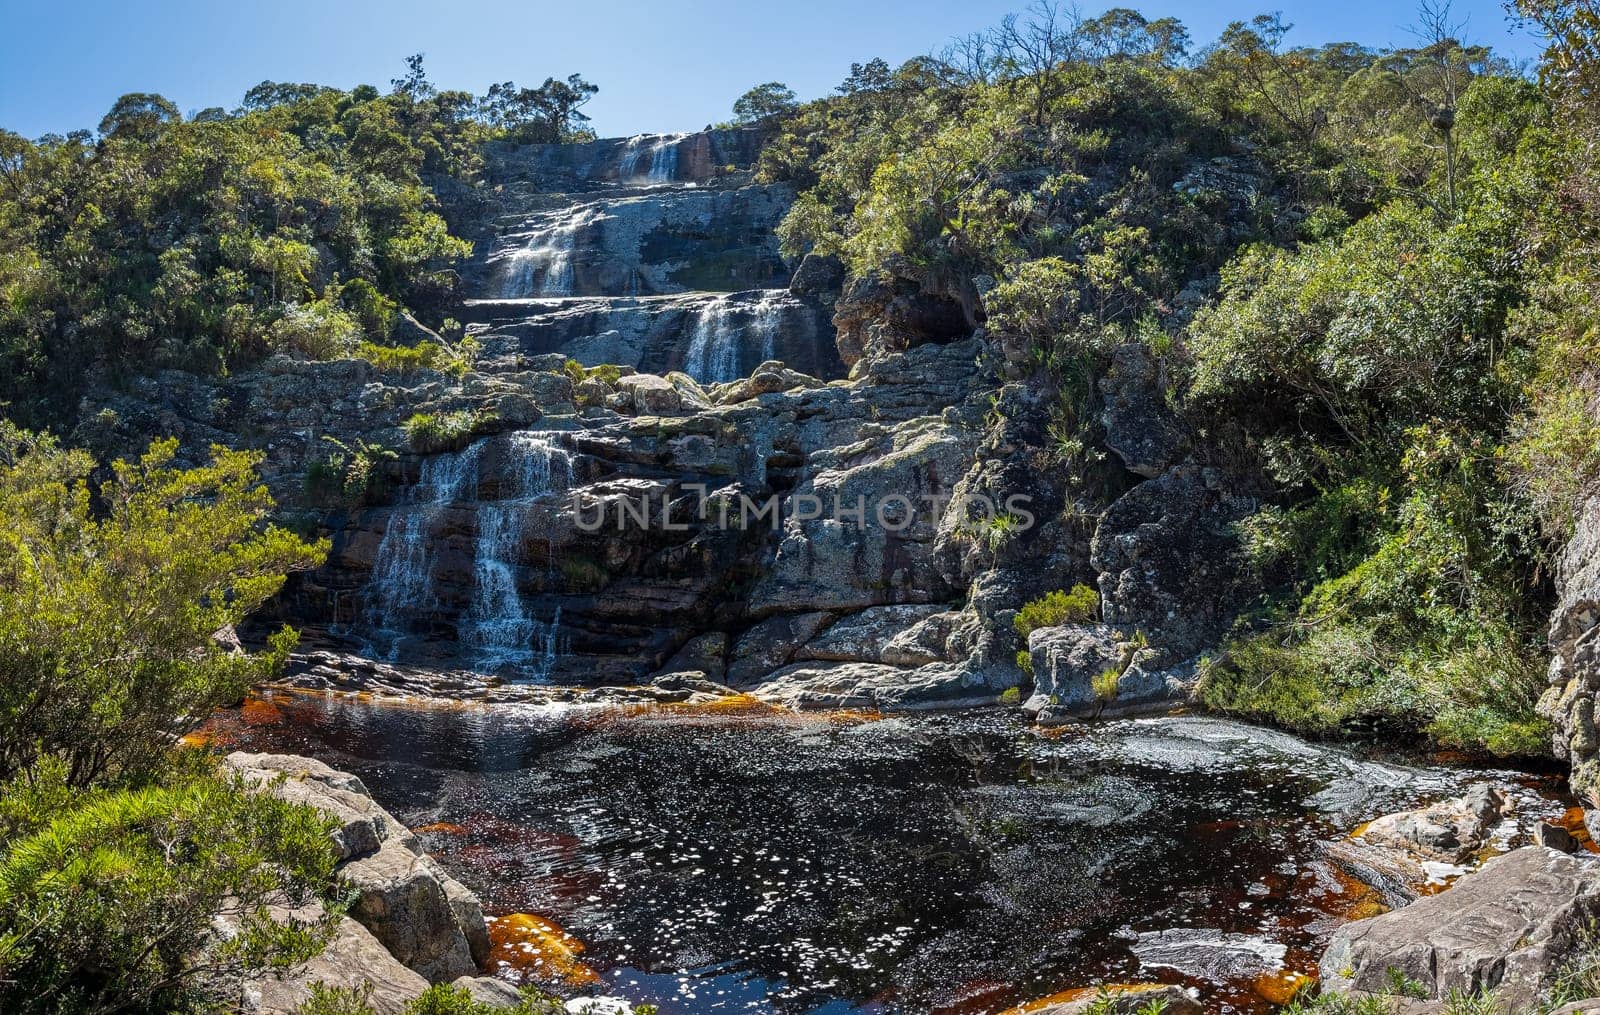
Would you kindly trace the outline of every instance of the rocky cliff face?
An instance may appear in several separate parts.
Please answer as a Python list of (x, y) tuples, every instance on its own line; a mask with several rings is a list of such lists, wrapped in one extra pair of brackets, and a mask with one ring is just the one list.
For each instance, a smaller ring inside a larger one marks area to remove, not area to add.
[(1582, 510), (1556, 570), (1558, 601), (1551, 618), (1548, 635), (1552, 653), (1548, 674), (1550, 684), (1539, 703), (1539, 713), (1551, 721), (1554, 731), (1552, 747), (1556, 756), (1572, 764), (1572, 788), (1585, 802), (1592, 828), (1600, 828), (1600, 814), (1593, 809), (1600, 806), (1600, 739), (1595, 728), (1595, 698), (1600, 689), (1600, 498), (1591, 498)]
[[(1081, 582), (1101, 588), (1105, 623), (1037, 631), (1035, 709), (1065, 716), (1102, 710), (1073, 660), (1111, 660), (1119, 670), (1119, 708), (1181, 695), (1196, 654), (1212, 642), (1253, 589), (1234, 561), (1230, 523), (1254, 508), (1240, 481), (1200, 464), (1162, 397), (1160, 373), (1138, 345), (1119, 351), (1099, 396), (1108, 452), (1092, 494), (1075, 485), (1049, 446), (1050, 394), (1005, 378), (1005, 362), (983, 335), (977, 290), (931, 293), (909, 276), (846, 280), (838, 263), (810, 257), (789, 277), (770, 234), (790, 195), (748, 183), (755, 134), (714, 132), (489, 151), (493, 205), (477, 223), (469, 326), (483, 347), (475, 370), (458, 379), (427, 371), (384, 373), (365, 363), (275, 361), (224, 381), (164, 373), (84, 408), (124, 447), (151, 433), (176, 434), (194, 458), (213, 442), (261, 449), (266, 477), (280, 505), (333, 538), (327, 566), (293, 579), (268, 619), (292, 621), (318, 656), (296, 679), (350, 686), (384, 660), (431, 673), (441, 694), (490, 678), (580, 685), (631, 684), (690, 671), (789, 705), (903, 707), (985, 701), (1031, 681), (1017, 659), (1030, 648), (1012, 626), (1026, 601)], [(331, 509), (306, 493), (307, 469), (331, 447), (325, 438), (397, 449), (380, 492), (359, 507)], [(407, 449), (402, 426), (412, 414), (468, 411), (479, 421), (452, 449), (423, 455)], [(428, 676), (393, 678), (426, 688)]]

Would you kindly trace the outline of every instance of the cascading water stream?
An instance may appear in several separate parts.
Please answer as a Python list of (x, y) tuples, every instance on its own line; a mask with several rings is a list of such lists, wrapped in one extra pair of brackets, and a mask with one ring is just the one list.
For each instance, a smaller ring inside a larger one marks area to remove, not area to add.
[(579, 231), (588, 223), (592, 209), (581, 206), (570, 211), (550, 224), (530, 231), (522, 247), (509, 253), (499, 274), (499, 297), (512, 299), (539, 296), (564, 297), (573, 295), (574, 279), (574, 259)]
[[(781, 296), (764, 295), (755, 303), (736, 303), (724, 298), (715, 300), (700, 311), (685, 358), (685, 371), (701, 383), (724, 383), (744, 376), (759, 363), (776, 358), (777, 337), (782, 326), (785, 304)], [(760, 350), (759, 357), (748, 363), (747, 349), (753, 351), (753, 347)]]
[(434, 524), (442, 511), (461, 500), (475, 498), (482, 442), (457, 453), (434, 456), (422, 461), (419, 479), (392, 513), (376, 554), (365, 621), (372, 634), (369, 650), (385, 659), (397, 659), (406, 636), (406, 615), (425, 610), (437, 601), (430, 584), (435, 558)]
[(478, 531), (474, 546), (474, 594), (467, 622), (461, 630), (462, 640), (473, 649), (476, 664), (487, 671), (513, 668), (526, 676), (543, 680), (559, 654), (559, 607), (547, 626), (530, 615), (517, 588), (512, 561), (524, 537), (537, 501), (568, 490), (572, 483), (572, 457), (549, 436), (517, 431), (503, 438), (503, 481), (498, 499), (478, 507)]
[(682, 135), (676, 135), (656, 141), (650, 149), (651, 159), (649, 179), (652, 183), (668, 183), (675, 179), (678, 162), (678, 145)]

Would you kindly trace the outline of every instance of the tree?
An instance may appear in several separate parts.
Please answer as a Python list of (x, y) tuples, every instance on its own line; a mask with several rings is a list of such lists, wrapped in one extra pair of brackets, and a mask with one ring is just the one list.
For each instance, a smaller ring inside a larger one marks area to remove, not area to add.
[(743, 125), (767, 125), (793, 112), (798, 106), (795, 93), (781, 82), (768, 82), (754, 87), (738, 98), (733, 105), (734, 122)]
[(879, 91), (889, 88), (893, 83), (893, 73), (887, 63), (882, 58), (875, 58), (866, 64), (853, 63), (848, 77), (835, 89), (839, 94), (848, 96)]
[(407, 57), (405, 61), (407, 70), (402, 76), (391, 80), (391, 84), (393, 93), (407, 98), (414, 102), (424, 101), (435, 94), (435, 88), (428, 79), (424, 67), (424, 54), (418, 53)]
[(148, 140), (167, 126), (181, 120), (181, 114), (174, 104), (160, 95), (151, 93), (129, 93), (120, 97), (99, 124), (98, 129), (101, 136)]
[(279, 631), (266, 652), (230, 651), (217, 638), (279, 591), (287, 573), (320, 564), (328, 544), (309, 544), (284, 529), (263, 524), (273, 502), (254, 474), (260, 455), (214, 447), (208, 464), (186, 470), (175, 465), (176, 441), (156, 441), (138, 461), (116, 461), (95, 503), (86, 480), (92, 465), (88, 456), (0, 423), (0, 729), (0, 781), (31, 779), (45, 761), (59, 762), (66, 785), (77, 788), (127, 782), (161, 765), (172, 743), (278, 666), (294, 642), (292, 630)]

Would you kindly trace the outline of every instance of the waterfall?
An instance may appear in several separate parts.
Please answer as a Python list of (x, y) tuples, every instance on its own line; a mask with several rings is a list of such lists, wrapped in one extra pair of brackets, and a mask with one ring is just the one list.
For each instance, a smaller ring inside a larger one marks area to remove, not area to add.
[[(700, 310), (685, 357), (684, 371), (701, 383), (722, 383), (740, 378), (761, 362), (776, 358), (777, 340), (788, 304), (783, 290), (764, 294), (754, 303), (735, 303), (720, 297)], [(746, 367), (746, 348), (760, 348), (759, 358)]]
[(434, 522), (444, 509), (466, 497), (474, 497), (479, 475), (480, 442), (460, 452), (430, 457), (422, 462), (418, 481), (391, 514), (376, 554), (371, 581), (371, 592), (364, 620), (374, 636), (369, 650), (385, 659), (396, 660), (405, 637), (406, 615), (437, 606), (437, 599), (432, 595), (431, 578), (435, 559)]
[(502, 472), (506, 475), (497, 500), (480, 504), (477, 513), (478, 528), (474, 546), (474, 593), (467, 620), (461, 631), (462, 641), (473, 649), (475, 664), (488, 671), (513, 668), (523, 675), (543, 680), (559, 653), (559, 608), (548, 626), (530, 615), (517, 588), (513, 560), (519, 550), (537, 501), (566, 491), (573, 484), (572, 458), (549, 436), (517, 431), (504, 437)]
[(685, 372), (701, 383), (722, 383), (739, 377), (738, 337), (729, 322), (728, 304), (724, 299), (717, 299), (700, 310), (685, 359)]
[(652, 183), (667, 183), (675, 179), (678, 162), (678, 145), (683, 135), (675, 135), (656, 141), (650, 149), (651, 159), (649, 178)]
[(647, 135), (635, 135), (627, 139), (619, 160), (617, 180), (624, 183), (635, 178), (638, 162), (644, 150), (644, 142)]
[(499, 297), (512, 299), (539, 296), (565, 297), (573, 295), (574, 277), (573, 257), (576, 249), (578, 233), (589, 221), (591, 209), (580, 205), (553, 223), (531, 231), (522, 246), (505, 257), (505, 264), (500, 273)]

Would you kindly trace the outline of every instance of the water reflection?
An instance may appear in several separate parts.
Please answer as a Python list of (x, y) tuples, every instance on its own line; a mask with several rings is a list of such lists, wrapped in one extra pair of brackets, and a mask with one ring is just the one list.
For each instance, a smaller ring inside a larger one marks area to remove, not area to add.
[[(1322, 844), (1362, 820), (1456, 791), (1485, 772), (1364, 757), (1237, 724), (1191, 717), (1122, 721), (1056, 736), (1041, 735), (1008, 713), (821, 717), (753, 710), (384, 707), (350, 698), (276, 698), (277, 722), (232, 718), (221, 731), (242, 747), (309, 753), (360, 775), (383, 804), (421, 832), (428, 848), (497, 913), (539, 913), (587, 945), (581, 960), (617, 992), (674, 1013), (982, 1012), (1094, 982), (1164, 981), (1200, 986), (1216, 1011), (1264, 1011), (1296, 971), (1312, 971), (1320, 942), (1366, 895), (1322, 860)], [(1524, 819), (1561, 810), (1522, 779)]]

